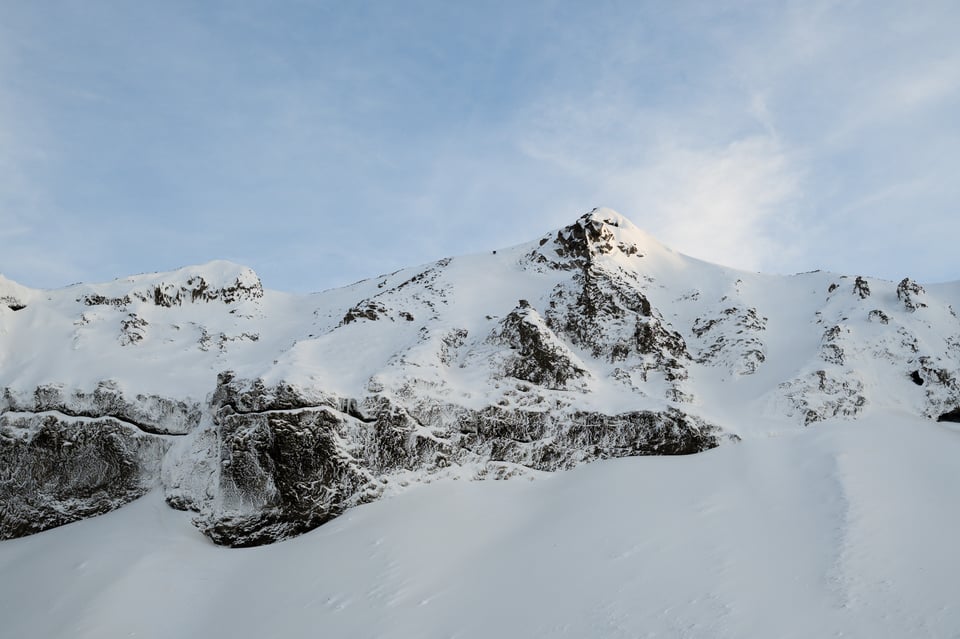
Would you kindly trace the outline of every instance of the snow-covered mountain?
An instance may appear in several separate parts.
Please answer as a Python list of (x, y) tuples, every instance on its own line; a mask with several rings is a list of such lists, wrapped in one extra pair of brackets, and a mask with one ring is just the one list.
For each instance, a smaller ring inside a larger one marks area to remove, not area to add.
[(253, 270), (225, 262), (54, 290), (35, 290), (0, 278), (0, 539), (18, 537), (112, 510), (159, 486), (168, 505), (193, 512), (193, 523), (218, 544), (247, 547), (285, 539), (310, 530), (353, 507), (417, 483), (441, 479), (528, 478), (602, 458), (687, 454), (796, 431), (832, 419), (856, 420), (866, 411), (902, 414), (929, 421), (960, 421), (960, 283), (926, 285), (816, 272), (787, 276), (760, 275), (709, 264), (671, 251), (612, 210), (596, 209), (564, 228), (517, 247), (446, 259), (303, 297), (264, 289)]

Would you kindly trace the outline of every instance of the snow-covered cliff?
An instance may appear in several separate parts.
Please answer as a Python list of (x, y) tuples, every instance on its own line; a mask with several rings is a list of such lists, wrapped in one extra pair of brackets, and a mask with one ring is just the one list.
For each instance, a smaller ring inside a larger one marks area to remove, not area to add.
[(688, 454), (766, 434), (771, 426), (796, 430), (834, 416), (855, 420), (867, 406), (956, 421), (960, 407), (960, 284), (924, 285), (818, 272), (786, 276), (761, 275), (715, 266), (671, 251), (613, 211), (597, 208), (564, 228), (517, 247), (447, 259), (304, 297), (265, 290), (251, 269), (224, 262), (49, 291), (33, 290), (0, 277), (0, 538), (19, 536), (110, 510), (160, 484), (170, 506), (195, 511), (197, 525), (219, 544), (251, 545), (280, 540), (315, 527), (349, 508), (414, 482), (444, 477), (513, 477), (568, 468), (595, 459), (636, 455)]

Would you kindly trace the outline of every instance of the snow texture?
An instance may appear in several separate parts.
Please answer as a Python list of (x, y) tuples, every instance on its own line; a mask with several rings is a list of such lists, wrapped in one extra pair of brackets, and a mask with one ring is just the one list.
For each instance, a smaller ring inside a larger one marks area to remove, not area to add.
[[(569, 226), (517, 247), (438, 261), (304, 297), (266, 290), (251, 269), (223, 262), (55, 290), (35, 290), (0, 277), (0, 534), (0, 606), (4, 636), (448, 637), (527, 636), (679, 637), (960, 636), (956, 551), (960, 402), (960, 283), (924, 285), (816, 272), (777, 277), (733, 270), (674, 253), (612, 210), (595, 209)], [(219, 545), (268, 547), (226, 553), (206, 541), (197, 528)]]
[(312, 295), (296, 296), (265, 290), (251, 269), (225, 262), (50, 291), (33, 290), (0, 278), (0, 451), (8, 467), (0, 482), (0, 538), (15, 537), (116, 508), (158, 485), (172, 507), (194, 511), (197, 526), (221, 545), (258, 545), (294, 536), (408, 484), (453, 475), (507, 477), (570, 468), (582, 462), (621, 456), (695, 453), (749, 436), (757, 416), (786, 416), (797, 428), (832, 418), (856, 419), (868, 408), (901, 410), (922, 418), (951, 420), (960, 406), (960, 323), (953, 309), (960, 287), (948, 284), (925, 288), (907, 278), (897, 283), (818, 272), (782, 277), (745, 273), (706, 263), (670, 251), (616, 212), (598, 209), (534, 242), (486, 254), (449, 258)]

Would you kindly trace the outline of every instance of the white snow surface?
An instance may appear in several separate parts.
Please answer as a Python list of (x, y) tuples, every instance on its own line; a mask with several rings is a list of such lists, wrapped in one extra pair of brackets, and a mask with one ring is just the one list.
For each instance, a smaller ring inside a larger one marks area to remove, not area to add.
[(402, 494), (353, 509), (340, 518), (294, 540), (255, 549), (227, 549), (210, 544), (189, 522), (189, 515), (168, 509), (157, 491), (115, 512), (0, 545), (0, 615), (3, 637), (92, 638), (235, 637), (239, 638), (378, 637), (386, 638), (589, 637), (791, 637), (960, 637), (960, 555), (957, 551), (960, 431), (897, 414), (870, 414), (857, 421), (833, 421), (786, 433), (771, 423), (760, 428), (782, 434), (749, 439), (694, 456), (629, 458), (589, 464), (568, 472), (510, 481), (448, 480), (417, 486)]
[[(960, 283), (928, 285), (914, 311), (897, 298), (897, 283), (867, 278), (869, 297), (856, 295), (854, 278), (822, 272), (777, 277), (736, 271), (674, 253), (611, 210), (591, 214), (611, 231), (615, 250), (595, 257), (602, 268), (643, 291), (668, 328), (681, 334), (691, 354), (683, 387), (687, 402), (664, 397), (664, 380), (652, 374), (645, 381), (569, 344), (570, 357), (589, 372), (579, 388), (541, 392), (548, 400), (607, 413), (678, 406), (740, 436), (742, 441), (689, 457), (647, 457), (598, 462), (556, 475), (531, 471), (508, 481), (472, 481), (475, 469), (422, 478), (294, 540), (250, 550), (214, 547), (183, 514), (165, 506), (161, 489), (112, 513), (0, 545), (0, 636), (5, 637), (704, 637), (960, 637), (960, 508), (960, 430), (932, 419), (960, 403), (956, 385), (933, 383), (935, 371), (960, 371)], [(469, 407), (522, 404), (527, 396), (495, 373), (504, 355), (488, 338), (523, 298), (542, 316), (550, 310), (550, 294), (571, 276), (530, 257), (558, 260), (552, 234), (519, 247), (440, 261), (303, 297), (263, 289), (252, 270), (225, 262), (50, 291), (30, 289), (0, 276), (0, 387), (21, 398), (43, 384), (88, 394), (106, 379), (130, 398), (140, 394), (203, 402), (222, 371), (347, 397), (415, 391)], [(168, 306), (154, 303), (157, 290), (180, 299)], [(196, 295), (198, 276), (215, 295)], [(921, 371), (925, 386), (910, 382), (912, 370)], [(820, 420), (803, 427), (812, 410)]]
[[(501, 383), (496, 370), (502, 358), (488, 340), (501, 319), (525, 299), (542, 315), (548, 312), (556, 290), (570, 285), (571, 271), (546, 267), (531, 256), (558, 262), (554, 231), (539, 240), (504, 250), (453, 258), (365, 280), (343, 288), (299, 296), (264, 289), (251, 269), (222, 261), (166, 273), (140, 275), (92, 285), (79, 284), (56, 290), (33, 290), (0, 277), (0, 300), (15, 300), (26, 307), (16, 311), (0, 302), (0, 387), (27, 398), (42, 384), (88, 394), (106, 379), (127, 397), (143, 394), (201, 403), (214, 388), (218, 371), (232, 370), (241, 378), (261, 378), (268, 384), (283, 381), (303, 390), (357, 398), (374, 391), (403, 396), (414, 391), (470, 407), (516, 402), (514, 387)], [(594, 257), (597, 266), (621, 283), (642, 291), (670, 329), (682, 335), (695, 361), (688, 363), (690, 401), (680, 409), (700, 414), (743, 436), (739, 422), (727, 420), (726, 405), (751, 403), (758, 412), (801, 412), (783, 384), (805, 392), (815, 371), (824, 370), (837, 386), (846, 380), (867, 402), (929, 414), (944, 408), (942, 398), (901, 383), (906, 364), (918, 369), (920, 357), (928, 357), (930, 368), (960, 369), (960, 324), (953, 307), (960, 305), (960, 283), (931, 286), (920, 298), (926, 306), (913, 313), (897, 299), (897, 283), (867, 278), (873, 294), (864, 300), (852, 294), (854, 278), (823, 272), (781, 277), (743, 272), (700, 261), (671, 251), (615, 211), (597, 209), (587, 219), (604, 225), (617, 248)], [(641, 383), (616, 376), (618, 364), (588, 356), (571, 344), (573, 358), (588, 364), (589, 374), (581, 393), (547, 392), (545, 398), (599, 411), (659, 410), (669, 403), (653, 374)], [(255, 289), (252, 295), (190, 299), (199, 279), (213, 292), (238, 286)], [(826, 331), (836, 325), (844, 362), (824, 362), (822, 348)], [(442, 361), (443, 341), (455, 331), (466, 331), (465, 343), (447, 350), (448, 361)], [(744, 374), (751, 348), (764, 354), (755, 374)], [(742, 320), (751, 311), (766, 324), (763, 329), (744, 328)], [(155, 290), (180, 297), (168, 307), (154, 303)], [(700, 337), (692, 329), (711, 319), (722, 320)], [(845, 401), (834, 396), (817, 401), (845, 411)], [(890, 323), (881, 326), (868, 315), (881, 308)], [(719, 350), (710, 358), (701, 357), (719, 343)], [(371, 309), (376, 320), (357, 314)]]

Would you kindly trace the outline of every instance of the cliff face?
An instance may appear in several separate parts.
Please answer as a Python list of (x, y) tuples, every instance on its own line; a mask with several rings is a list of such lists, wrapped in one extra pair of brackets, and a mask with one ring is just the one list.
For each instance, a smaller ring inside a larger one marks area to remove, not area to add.
[(0, 279), (0, 539), (20, 536), (114, 509), (159, 486), (171, 506), (195, 512), (196, 526), (217, 543), (236, 547), (269, 543), (310, 530), (357, 504), (379, 498), (413, 482), (447, 478), (506, 478), (566, 469), (591, 460), (625, 456), (691, 454), (753, 435), (751, 416), (775, 417), (786, 431), (835, 417), (855, 419), (865, 411), (893, 409), (950, 421), (960, 410), (960, 323), (952, 307), (960, 302), (960, 285), (922, 286), (906, 278), (898, 283), (818, 272), (785, 277), (754, 275), (704, 263), (671, 252), (611, 210), (596, 210), (530, 244), (481, 255), (451, 258), (305, 297), (265, 291), (253, 271), (225, 262), (53, 291), (37, 291)]
[[(191, 455), (172, 455), (164, 482), (169, 505), (197, 512), (196, 524), (217, 543), (233, 546), (258, 545), (290, 537), (318, 526), (353, 505), (376, 499), (399, 483), (433, 478), (467, 470), (475, 477), (508, 477), (526, 472), (560, 470), (594, 459), (650, 454), (668, 455), (697, 453), (719, 444), (719, 429), (673, 408), (662, 411), (634, 411), (610, 415), (591, 411), (512, 409), (490, 406), (480, 410), (425, 399), (414, 413), (383, 395), (370, 395), (360, 402), (330, 396), (306, 398), (287, 385), (268, 387), (258, 380), (239, 380), (222, 373), (211, 402), (212, 419), (195, 436), (207, 444), (194, 447)], [(203, 487), (193, 484), (200, 475), (208, 478)]]

